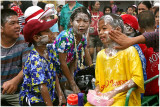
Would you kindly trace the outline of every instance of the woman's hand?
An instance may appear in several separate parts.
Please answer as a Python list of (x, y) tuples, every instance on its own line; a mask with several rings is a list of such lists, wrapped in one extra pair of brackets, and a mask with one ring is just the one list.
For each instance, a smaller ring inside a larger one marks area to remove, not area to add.
[(77, 85), (73, 80), (70, 84), (71, 88), (73, 91), (73, 93), (78, 94), (80, 91), (79, 87)]

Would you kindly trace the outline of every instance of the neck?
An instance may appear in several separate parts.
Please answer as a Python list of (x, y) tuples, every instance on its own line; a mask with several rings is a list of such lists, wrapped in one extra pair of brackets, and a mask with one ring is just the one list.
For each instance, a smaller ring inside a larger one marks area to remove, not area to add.
[(100, 10), (97, 10), (93, 9), (92, 12), (98, 12)]
[(107, 57), (108, 55), (110, 57), (115, 55), (119, 50), (113, 48), (116, 46), (118, 46), (118, 44), (117, 43), (112, 41), (111, 43), (105, 45)]
[(77, 2), (70, 2), (69, 5), (69, 7), (74, 7), (76, 3)]
[(17, 40), (17, 39), (8, 38), (4, 35), (1, 35), (1, 45), (5, 47), (9, 47), (13, 45), (13, 43), (14, 45)]
[(44, 58), (48, 59), (47, 56), (48, 55), (46, 45), (39, 46), (35, 45), (34, 46), (36, 50), (39, 54), (41, 56), (46, 57)]
[(147, 32), (154, 32), (156, 30), (153, 28), (148, 28), (144, 30)]

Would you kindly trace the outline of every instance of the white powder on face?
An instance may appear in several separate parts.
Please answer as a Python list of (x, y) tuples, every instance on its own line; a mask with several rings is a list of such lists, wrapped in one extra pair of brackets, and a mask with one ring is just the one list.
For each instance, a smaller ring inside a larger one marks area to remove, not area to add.
[(48, 35), (43, 35), (39, 37), (40, 41), (38, 43), (37, 41), (37, 46), (41, 46), (48, 43), (49, 41)]
[(6, 22), (9, 22), (7, 23), (11, 22), (11, 20), (12, 16), (10, 16), (6, 18)]

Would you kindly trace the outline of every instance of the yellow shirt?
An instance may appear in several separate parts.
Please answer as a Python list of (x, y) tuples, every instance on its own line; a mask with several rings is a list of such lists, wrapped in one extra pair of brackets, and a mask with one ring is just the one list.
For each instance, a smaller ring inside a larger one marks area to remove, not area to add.
[[(102, 50), (98, 53), (96, 61), (96, 70), (95, 68), (96, 83), (94, 84), (99, 85), (102, 93), (105, 93), (114, 89), (115, 88), (120, 86), (126, 82), (131, 79), (138, 85), (138, 89), (137, 89), (133, 92), (132, 93), (129, 100), (129, 106), (140, 106), (141, 104), (141, 97), (140, 93), (144, 93), (144, 86), (143, 73), (141, 61), (139, 57), (139, 55), (136, 49), (132, 46), (122, 51), (120, 51), (115, 55), (111, 57), (107, 57), (107, 56), (105, 53), (105, 49)], [(113, 97), (114, 98), (114, 102), (112, 106), (123, 106), (125, 105), (126, 93), (128, 92), (124, 91), (126, 92), (122, 92)]]

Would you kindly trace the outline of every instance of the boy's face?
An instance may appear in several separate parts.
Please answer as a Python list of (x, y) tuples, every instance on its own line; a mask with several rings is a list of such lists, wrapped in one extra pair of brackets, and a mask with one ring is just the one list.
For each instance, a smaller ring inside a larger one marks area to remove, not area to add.
[(1, 26), (1, 31), (2, 35), (6, 35), (5, 36), (10, 38), (17, 39), (19, 37), (20, 29), (19, 21), (18, 20), (18, 16), (14, 15), (6, 18), (6, 21), (4, 25), (5, 26)]
[(46, 29), (48, 30), (45, 30), (41, 32), (40, 31), (41, 36), (38, 36), (37, 40), (34, 40), (37, 42), (42, 45), (48, 44), (49, 43), (53, 43), (54, 39), (54, 35), (53, 34), (50, 30), (51, 29)]
[(72, 21), (71, 24), (73, 27), (73, 31), (74, 31), (76, 35), (81, 35), (86, 33), (88, 29), (90, 22), (89, 23), (89, 18), (86, 14), (82, 13), (78, 13), (74, 19), (73, 23)]
[(110, 8), (106, 8), (105, 13), (108, 14), (106, 13), (111, 13), (111, 12)]
[(105, 44), (109, 44), (111, 42), (113, 41), (109, 38), (109, 36), (108, 32), (112, 30), (112, 26), (108, 24), (107, 23), (106, 25), (104, 20), (100, 20), (98, 24), (98, 31), (99, 37), (102, 43)]
[(124, 33), (128, 36), (132, 36), (130, 35), (135, 36), (131, 34), (135, 33), (134, 32), (134, 29), (130, 26), (128, 24), (124, 24)]

